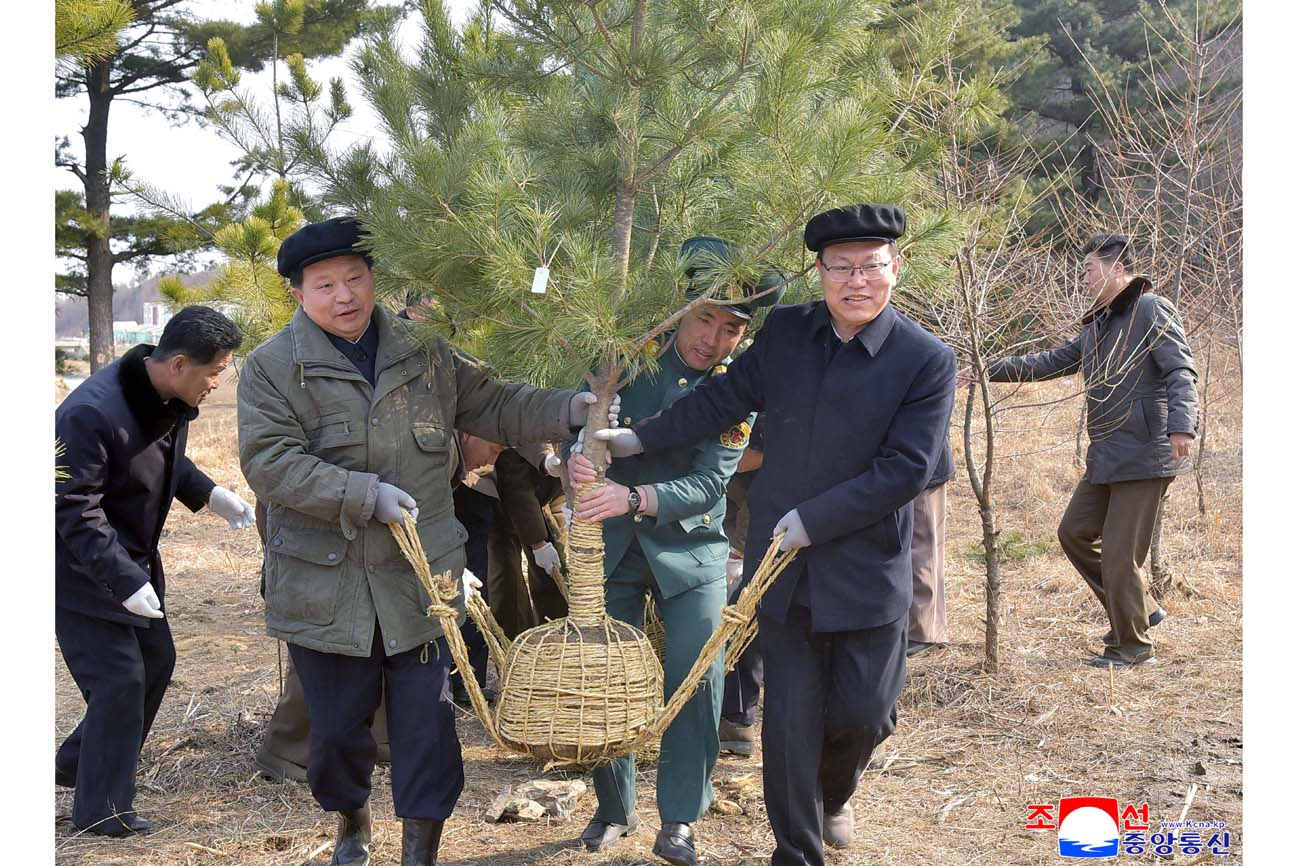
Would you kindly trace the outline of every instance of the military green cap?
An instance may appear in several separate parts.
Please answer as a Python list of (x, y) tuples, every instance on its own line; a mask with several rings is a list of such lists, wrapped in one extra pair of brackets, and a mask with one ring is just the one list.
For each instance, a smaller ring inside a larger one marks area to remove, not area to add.
[[(688, 281), (686, 295), (688, 299), (696, 298), (713, 284), (712, 275), (717, 269), (730, 263), (741, 253), (735, 244), (715, 236), (695, 236), (683, 241), (678, 256), (686, 264), (685, 275)], [(763, 269), (756, 283), (746, 284), (742, 288), (745, 295), (753, 295), (778, 286), (774, 291), (752, 300), (734, 300), (722, 305), (723, 309), (749, 321), (759, 309), (776, 304), (785, 291), (787, 277), (781, 270), (770, 266)]]

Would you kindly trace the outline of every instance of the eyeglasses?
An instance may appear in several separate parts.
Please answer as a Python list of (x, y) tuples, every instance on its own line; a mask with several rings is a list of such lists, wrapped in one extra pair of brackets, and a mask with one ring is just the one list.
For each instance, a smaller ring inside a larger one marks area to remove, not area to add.
[(878, 277), (892, 263), (893, 258), (882, 262), (871, 263), (861, 266), (828, 266), (823, 264), (824, 269), (834, 280), (847, 280), (856, 272), (860, 272), (864, 277), (871, 278)]

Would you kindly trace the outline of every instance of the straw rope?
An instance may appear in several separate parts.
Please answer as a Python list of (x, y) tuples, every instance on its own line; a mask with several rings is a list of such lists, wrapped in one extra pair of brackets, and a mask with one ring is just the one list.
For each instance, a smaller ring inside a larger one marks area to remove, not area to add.
[(501, 693), (494, 719), (471, 667), (453, 603), (460, 590), (450, 571), (433, 577), (414, 522), (406, 515), (402, 524), (389, 524), (390, 531), (431, 599), (427, 614), (438, 618), (479, 719), (497, 744), (508, 751), (529, 754), (543, 759), (595, 763), (633, 752), (658, 739), (697, 691), (701, 679), (728, 641), (752, 622), (761, 597), (798, 553), (779, 551), (780, 537), (775, 538), (736, 604), (723, 607), (722, 622), (707, 641), (695, 663), (667, 704), (660, 708), (663, 693), (662, 666), (645, 634), (604, 614), (603, 583), (582, 572), (600, 558), (603, 577), (602, 527), (575, 521), (569, 538), (576, 580), (571, 583), (571, 616), (526, 630), (510, 645), (481, 598), (472, 593), (466, 605), (485, 637), (502, 674)]
[[(604, 559), (603, 526), (599, 523), (590, 523), (575, 518), (570, 526), (568, 543), (569, 572), (567, 586), (570, 617), (581, 626), (596, 626), (605, 615), (604, 580), (605, 570)], [(584, 491), (596, 485), (589, 485)]]
[(696, 661), (672, 697), (650, 725), (642, 731), (632, 745), (633, 751), (652, 739), (661, 737), (675, 718), (698, 690), (700, 682), (730, 637), (752, 620), (762, 596), (797, 555), (798, 550), (780, 551), (779, 546), (784, 537), (783, 533), (773, 539), (749, 584), (742, 591), (735, 605), (725, 605), (722, 610), (722, 621), (703, 647)]
[(499, 674), (504, 673), (508, 649), (511, 642), (493, 615), (486, 601), (479, 592), (471, 592), (466, 602), (466, 610), (468, 615), (478, 628), (486, 643), (490, 657)]
[(403, 511), (403, 524), (389, 523), (389, 528), (404, 556), (412, 566), (417, 576), (431, 599), (427, 614), (438, 619), (476, 713), (491, 736), (503, 748), (510, 750), (510, 746), (499, 737), (492, 722), (489, 706), (475, 676), (459, 626), (459, 613), (451, 604), (459, 593), (459, 588), (450, 571), (444, 572), (435, 578), (424, 553), (415, 521)]

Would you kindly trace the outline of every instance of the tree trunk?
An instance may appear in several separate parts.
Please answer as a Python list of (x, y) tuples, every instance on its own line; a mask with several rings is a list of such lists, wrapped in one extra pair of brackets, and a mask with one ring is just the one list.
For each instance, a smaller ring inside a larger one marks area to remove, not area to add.
[(1200, 398), (1200, 429), (1197, 441), (1197, 451), (1194, 463), (1194, 473), (1197, 489), (1199, 514), (1204, 516), (1206, 512), (1203, 463), (1205, 452), (1205, 446), (1208, 435), (1208, 415), (1209, 393), (1215, 344), (1214, 337), (1214, 323), (1212, 319), (1207, 342), (1205, 369)]
[(113, 255), (110, 244), (110, 198), (109, 183), (105, 173), (107, 168), (107, 134), (109, 110), (113, 96), (109, 85), (110, 61), (100, 61), (87, 72), (87, 79), (90, 108), (88, 121), (82, 131), (85, 148), (85, 194), (86, 210), (98, 221), (98, 231), (89, 238), (87, 253), (87, 292), (90, 368), (93, 373), (114, 359), (113, 320)]
[(1085, 396), (1076, 428), (1074, 464), (1077, 468), (1081, 468), (1085, 465), (1084, 456), (1083, 444), (1084, 432), (1086, 427), (1087, 407), (1087, 397)]
[[(573, 491), (570, 505), (575, 511), (566, 552), (566, 561), (569, 565), (569, 581), (568, 588), (569, 616), (578, 626), (593, 627), (603, 621), (605, 614), (605, 583), (603, 525), (578, 519), (576, 515), (576, 501), (585, 491), (603, 486), (605, 478), (607, 445), (604, 441), (588, 438), (584, 440), (583, 453), (595, 466), (597, 478), (595, 483)], [(617, 366), (610, 360), (602, 365), (597, 377), (602, 386), (596, 391), (597, 401), (588, 408), (587, 431), (594, 431), (607, 426), (609, 408), (617, 382)]]
[(998, 637), (1000, 621), (1000, 561), (997, 545), (998, 535), (995, 522), (995, 514), (991, 502), (980, 504), (982, 540), (984, 546), (986, 577), (985, 648), (984, 671), (993, 674), (998, 673)]

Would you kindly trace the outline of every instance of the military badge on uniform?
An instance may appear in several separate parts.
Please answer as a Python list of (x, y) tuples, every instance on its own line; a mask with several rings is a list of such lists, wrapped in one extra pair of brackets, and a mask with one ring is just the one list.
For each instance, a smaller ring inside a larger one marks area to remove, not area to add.
[(719, 364), (712, 369), (711, 375), (715, 376), (725, 374), (728, 368), (726, 364)]
[(720, 436), (720, 444), (729, 449), (738, 450), (744, 449), (747, 445), (750, 437), (751, 428), (748, 422), (743, 422), (734, 426)]

